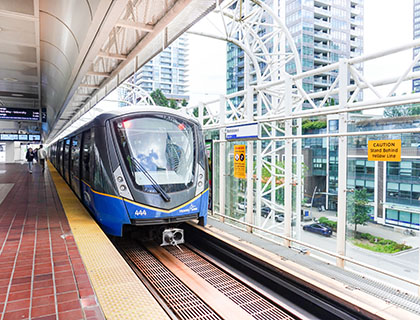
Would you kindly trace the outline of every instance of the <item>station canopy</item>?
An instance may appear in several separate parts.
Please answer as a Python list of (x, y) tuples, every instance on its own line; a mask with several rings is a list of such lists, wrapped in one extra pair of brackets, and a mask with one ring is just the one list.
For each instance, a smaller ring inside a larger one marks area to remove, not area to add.
[[(1, 0), (0, 8), (0, 108), (25, 109), (38, 109), (44, 117), (43, 129), (44, 139), (53, 137), (89, 102), (98, 101), (104, 97), (111, 86), (116, 87), (143, 65), (171, 43), (192, 25), (215, 7), (215, 0), (76, 0), (72, 1), (60, 0)], [(34, 121), (20, 121), (16, 122), (16, 130), (25, 131), (25, 125), (34, 127)]]

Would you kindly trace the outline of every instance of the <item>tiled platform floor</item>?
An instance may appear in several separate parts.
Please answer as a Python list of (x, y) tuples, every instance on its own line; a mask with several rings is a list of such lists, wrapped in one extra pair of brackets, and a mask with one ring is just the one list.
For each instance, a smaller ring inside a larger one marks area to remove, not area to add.
[(39, 165), (35, 167), (33, 174), (28, 173), (25, 165), (17, 164), (0, 164), (0, 184), (13, 183), (13, 187), (0, 205), (0, 320), (25, 319), (47, 320), (52, 319), (104, 319), (74, 240), (66, 217), (59, 200), (48, 169), (42, 174)]

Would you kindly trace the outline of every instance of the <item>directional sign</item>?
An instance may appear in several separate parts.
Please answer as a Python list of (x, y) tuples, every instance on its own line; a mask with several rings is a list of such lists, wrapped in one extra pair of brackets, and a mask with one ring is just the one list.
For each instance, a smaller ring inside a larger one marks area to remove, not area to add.
[(246, 146), (244, 145), (235, 145), (234, 148), (234, 177), (244, 179), (246, 178), (246, 160), (245, 156), (246, 150)]
[(232, 126), (226, 128), (226, 138), (227, 140), (238, 139), (247, 139), (258, 138), (258, 123), (251, 123), (247, 124), (244, 124)]
[(372, 140), (368, 142), (368, 161), (390, 161), (397, 162), (401, 161), (401, 140)]

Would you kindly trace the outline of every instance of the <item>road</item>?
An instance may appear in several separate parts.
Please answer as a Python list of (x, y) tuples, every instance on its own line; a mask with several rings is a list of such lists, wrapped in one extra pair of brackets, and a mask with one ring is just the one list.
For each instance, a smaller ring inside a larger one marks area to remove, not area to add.
[[(394, 254), (379, 253), (357, 247), (347, 240), (346, 245), (346, 255), (355, 260), (402, 277), (414, 280), (419, 279), (418, 273), (419, 261), (418, 247), (413, 249)], [(402, 281), (379, 273), (351, 263), (346, 263), (346, 269), (351, 270), (393, 286), (399, 289), (403, 289), (409, 293), (414, 294), (418, 293), (417, 287)], [(336, 239), (334, 234), (331, 238), (301, 230), (301, 241), (334, 253), (336, 252)], [(318, 252), (310, 249), (311, 255), (319, 257), (335, 265), (336, 258)], [(283, 233), (283, 228), (282, 223), (275, 223), (269, 227), (270, 231), (281, 234)]]

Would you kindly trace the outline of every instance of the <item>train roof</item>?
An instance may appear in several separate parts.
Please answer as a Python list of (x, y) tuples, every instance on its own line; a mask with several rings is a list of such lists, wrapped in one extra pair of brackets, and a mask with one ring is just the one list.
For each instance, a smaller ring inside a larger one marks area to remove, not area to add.
[(60, 140), (64, 139), (84, 131), (88, 128), (96, 126), (105, 126), (105, 122), (108, 120), (116, 117), (138, 113), (164, 113), (171, 114), (182, 117), (195, 123), (199, 125), (198, 121), (194, 118), (187, 114), (178, 110), (173, 109), (166, 107), (162, 107), (150, 105), (150, 106), (121, 107), (113, 110), (107, 111), (99, 115), (81, 127), (77, 129)]

